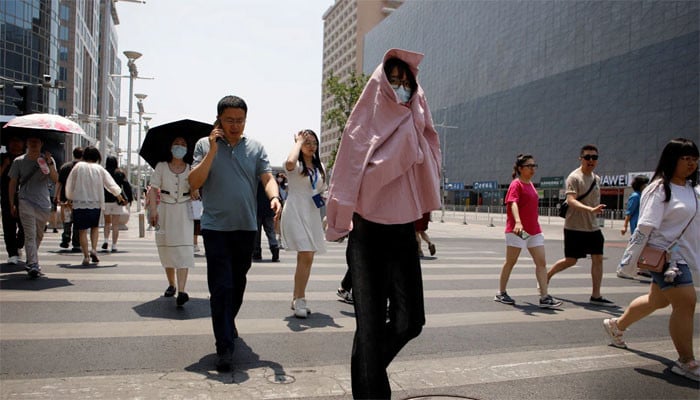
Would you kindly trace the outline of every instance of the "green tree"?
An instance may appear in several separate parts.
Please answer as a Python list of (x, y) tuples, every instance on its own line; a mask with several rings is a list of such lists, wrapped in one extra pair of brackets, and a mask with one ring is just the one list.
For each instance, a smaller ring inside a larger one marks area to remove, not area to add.
[[(331, 72), (329, 76), (325, 82), (325, 86), (328, 93), (333, 96), (333, 102), (331, 108), (325, 113), (324, 118), (325, 122), (329, 123), (331, 128), (338, 127), (342, 132), (351, 112), (370, 76), (363, 74), (357, 74), (352, 70), (348, 79), (343, 82)], [(342, 135), (338, 137), (327, 166), (331, 169), (334, 164)]]

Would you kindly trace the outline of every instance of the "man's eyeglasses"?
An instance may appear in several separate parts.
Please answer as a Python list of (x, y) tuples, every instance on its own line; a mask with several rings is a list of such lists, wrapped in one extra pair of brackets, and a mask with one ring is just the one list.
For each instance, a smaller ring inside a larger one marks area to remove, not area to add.
[(533, 168), (538, 168), (538, 164), (525, 164), (521, 166), (524, 167), (531, 168), (535, 169)]
[(316, 147), (318, 146), (318, 142), (314, 141), (305, 141), (304, 140), (303, 145)]
[(223, 122), (227, 124), (236, 125), (241, 125), (245, 123), (246, 121), (246, 119), (242, 118), (240, 119), (224, 119)]
[(390, 85), (395, 89), (398, 89), (399, 86), (403, 86), (406, 89), (410, 90), (411, 88), (411, 84), (409, 80), (402, 80), (398, 78), (394, 78), (390, 77), (389, 80)]
[(597, 155), (586, 154), (586, 155), (580, 157), (583, 159), (587, 161), (589, 161), (594, 160), (594, 161), (598, 160), (599, 156)]

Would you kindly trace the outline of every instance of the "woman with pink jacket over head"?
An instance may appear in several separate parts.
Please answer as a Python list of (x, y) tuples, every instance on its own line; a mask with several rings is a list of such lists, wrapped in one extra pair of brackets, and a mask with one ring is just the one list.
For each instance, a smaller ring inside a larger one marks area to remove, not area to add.
[(351, 272), (357, 328), (355, 334), (351, 361), (352, 391), (355, 398), (389, 398), (391, 394), (386, 368), (406, 343), (420, 334), (425, 321), (421, 270), (413, 222), (425, 213), (440, 208), (439, 182), (440, 146), (423, 90), (416, 79), (423, 54), (392, 48), (384, 56), (383, 61), (372, 74), (351, 114), (345, 127), (331, 178), (327, 206), (326, 240), (339, 241), (348, 236), (347, 261)]

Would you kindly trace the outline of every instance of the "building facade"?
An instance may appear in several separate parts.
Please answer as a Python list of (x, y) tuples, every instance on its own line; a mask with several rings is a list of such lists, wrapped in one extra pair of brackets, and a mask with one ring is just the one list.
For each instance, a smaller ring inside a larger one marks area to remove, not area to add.
[(603, 177), (604, 199), (609, 208), (622, 208), (630, 176), (654, 170), (661, 150), (669, 139), (681, 136), (700, 142), (699, 97), (700, 2), (693, 1), (480, 1), (425, 0), (407, 2), (365, 35), (363, 71), (367, 73), (374, 69), (387, 49), (397, 47), (425, 53), (419, 79), (426, 92), (443, 147), (445, 187), (450, 190), (448, 201), (464, 204), (465, 200), (502, 204), (502, 195), (484, 196), (495, 183), (502, 191), (511, 180), (512, 166), (518, 153), (532, 153), (540, 166), (535, 179), (545, 203), (555, 202), (562, 194), (561, 181), (580, 164), (577, 158), (582, 146), (591, 142), (599, 147), (601, 157), (596, 172)]
[[(332, 74), (337, 77), (343, 82), (354, 72), (361, 73), (363, 62), (364, 35), (402, 4), (404, 0), (337, 0), (323, 15), (324, 27), (323, 52), (323, 83)], [(333, 106), (333, 96), (328, 93), (324, 85), (322, 92), (322, 102), (321, 141), (319, 151), (323, 162), (327, 163), (338, 143), (338, 139), (343, 131), (338, 127), (332, 127), (323, 117)]]
[[(0, 112), (7, 119), (18, 112), (15, 102), (21, 98), (13, 86), (24, 85), (30, 87), (28, 113), (38, 112), (56, 114), (72, 118), (82, 116), (76, 120), (84, 129), (86, 136), (67, 135), (65, 145), (65, 158), (69, 158), (72, 147), (95, 144), (100, 136), (99, 114), (114, 116), (119, 115), (120, 81), (109, 75), (119, 75), (122, 70), (117, 51), (117, 36), (115, 27), (118, 23), (118, 17), (113, 6), (113, 0), (0, 0), (0, 75), (4, 83), (3, 97)], [(107, 153), (115, 152), (114, 139), (118, 128), (112, 123), (106, 123), (106, 145), (104, 149)]]

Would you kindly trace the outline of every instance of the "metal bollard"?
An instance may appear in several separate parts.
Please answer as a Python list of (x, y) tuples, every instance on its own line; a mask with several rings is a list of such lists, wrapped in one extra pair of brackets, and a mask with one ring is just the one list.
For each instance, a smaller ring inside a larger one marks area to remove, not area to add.
[(143, 213), (139, 213), (138, 215), (139, 225), (139, 237), (141, 238), (145, 237), (145, 217)]

